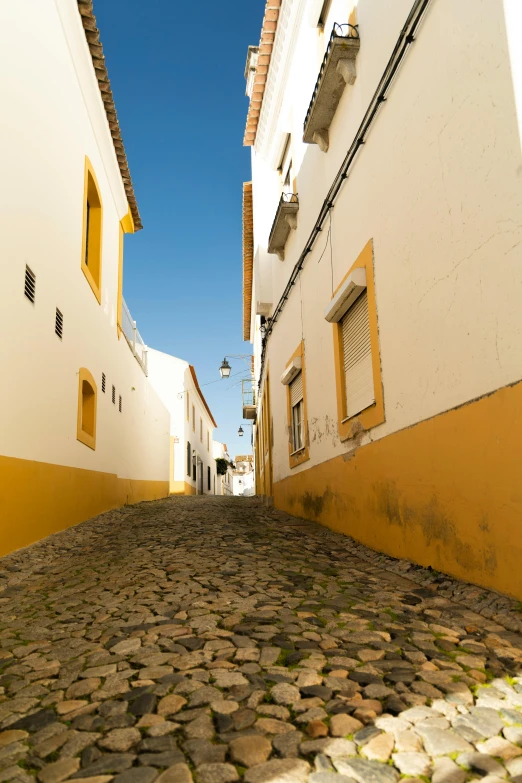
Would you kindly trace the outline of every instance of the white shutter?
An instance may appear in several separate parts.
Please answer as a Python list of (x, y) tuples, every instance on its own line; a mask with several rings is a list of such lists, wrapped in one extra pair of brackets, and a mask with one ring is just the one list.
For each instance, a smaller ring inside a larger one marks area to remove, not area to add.
[(364, 410), (375, 402), (368, 305), (367, 292), (364, 292), (358, 299), (342, 319), (342, 328), (347, 416), (349, 418)]
[(294, 407), (303, 397), (303, 391), (302, 372), (299, 373), (291, 383), (290, 386), (290, 392), (291, 406)]

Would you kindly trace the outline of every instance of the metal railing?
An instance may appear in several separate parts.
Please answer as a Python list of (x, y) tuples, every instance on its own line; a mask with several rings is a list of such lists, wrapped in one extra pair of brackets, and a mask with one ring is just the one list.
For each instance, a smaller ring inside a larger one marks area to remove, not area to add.
[(333, 42), (337, 38), (343, 38), (360, 39), (358, 27), (350, 24), (342, 24), (334, 23), (332, 31), (319, 73), (313, 93), (305, 119), (304, 126), (306, 128), (319, 88), (326, 66)]
[(248, 379), (246, 380), (242, 380), (242, 403), (243, 407), (256, 407), (256, 394), (254, 385), (252, 379)]
[(145, 374), (148, 375), (147, 360), (147, 347), (142, 338), (137, 328), (136, 323), (133, 319), (124, 299), (122, 301), (122, 321), (121, 328), (129, 346)]

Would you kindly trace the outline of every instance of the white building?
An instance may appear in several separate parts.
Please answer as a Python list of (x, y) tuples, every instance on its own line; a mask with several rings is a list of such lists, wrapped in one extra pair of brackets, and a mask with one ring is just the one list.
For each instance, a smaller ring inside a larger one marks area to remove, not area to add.
[(522, 496), (519, 490), (522, 434), (522, 226), (519, 214), (522, 197), (522, 59), (520, 55), (521, 2), (511, 0), (269, 0), (259, 46), (250, 50), (246, 73), (250, 104), (244, 143), (252, 147), (252, 182), (244, 184), (244, 337), (254, 344), (256, 379), (259, 385), (255, 446), (258, 492), (272, 498), (278, 508), (321, 522), (377, 549), (522, 598)]
[(170, 494), (221, 494), (216, 470), (213, 435), (217, 426), (199, 385), (194, 367), (184, 360), (149, 348), (148, 355), (149, 381), (170, 413)]
[(215, 460), (222, 459), (228, 463), (226, 473), (222, 474), (217, 474), (217, 487), (216, 494), (223, 495), (228, 495), (233, 494), (232, 487), (232, 476), (231, 459), (228, 450), (227, 445), (218, 441), (214, 440), (213, 445), (213, 455)]
[(235, 467), (232, 472), (232, 494), (239, 496), (250, 496), (255, 494), (255, 479), (253, 455), (240, 455), (235, 457)]
[(0, 555), (119, 505), (168, 496), (169, 414), (146, 378), (143, 346), (138, 342), (134, 353), (122, 333), (124, 326), (122, 292), (124, 235), (142, 228), (91, 3), (85, 0), (41, 0), (2, 4), (0, 15), (2, 35), (0, 58), (2, 66), (0, 144), (2, 150), (0, 310), (2, 314), (4, 382), (0, 385)]

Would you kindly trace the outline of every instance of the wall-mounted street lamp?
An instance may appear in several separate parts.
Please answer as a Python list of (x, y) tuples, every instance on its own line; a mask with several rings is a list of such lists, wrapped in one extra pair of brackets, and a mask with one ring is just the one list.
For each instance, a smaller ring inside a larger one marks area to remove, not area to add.
[(220, 374), (222, 379), (225, 378), (229, 378), (231, 373), (231, 367), (227, 360), (227, 358), (225, 357), (219, 369)]
[(228, 361), (228, 358), (234, 358), (244, 360), (248, 367), (251, 373), (251, 366), (252, 354), (246, 354), (244, 355), (231, 355), (225, 356), (219, 368), (220, 375), (222, 379), (226, 379), (230, 377), (231, 371), (231, 367)]
[(238, 430), (238, 433), (239, 437), (243, 437), (244, 433), (242, 426), (240, 426)]

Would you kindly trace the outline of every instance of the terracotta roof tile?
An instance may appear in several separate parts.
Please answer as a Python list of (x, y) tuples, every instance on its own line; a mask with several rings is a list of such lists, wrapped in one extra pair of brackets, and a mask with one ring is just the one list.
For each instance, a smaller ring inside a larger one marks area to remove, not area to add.
[(112, 136), (121, 175), (136, 231), (142, 228), (142, 224), (133, 187), (127, 159), (124, 148), (107, 70), (103, 53), (103, 48), (99, 36), (99, 31), (96, 26), (92, 0), (77, 0), (78, 7), (90, 52), (102, 99), (106, 112), (109, 128)]
[(258, 60), (247, 118), (244, 140), (244, 146), (252, 146), (255, 142), (260, 111), (264, 94), (267, 73), (270, 63), (271, 55), (279, 18), (280, 8), (282, 0), (267, 0), (260, 40)]
[(253, 201), (252, 182), (243, 183), (243, 336), (245, 341), (250, 340), (253, 275), (253, 247), (254, 243), (253, 228)]

